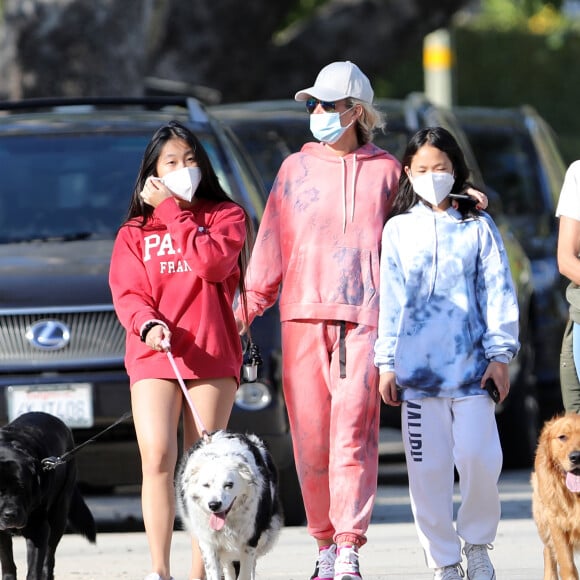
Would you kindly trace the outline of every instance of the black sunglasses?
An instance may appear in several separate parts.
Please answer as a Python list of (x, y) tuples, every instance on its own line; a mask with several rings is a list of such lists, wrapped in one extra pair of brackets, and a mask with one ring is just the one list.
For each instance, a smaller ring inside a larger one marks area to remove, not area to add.
[(306, 100), (306, 108), (308, 113), (312, 114), (316, 108), (319, 103), (325, 112), (334, 112), (336, 109), (336, 103), (334, 102), (323, 101), (315, 98), (310, 98)]

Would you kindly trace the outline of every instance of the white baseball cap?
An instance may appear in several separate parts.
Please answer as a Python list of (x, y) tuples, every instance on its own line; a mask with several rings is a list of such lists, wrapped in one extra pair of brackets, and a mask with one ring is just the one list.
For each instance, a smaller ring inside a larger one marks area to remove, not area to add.
[(310, 96), (320, 100), (332, 102), (350, 97), (369, 103), (373, 101), (374, 93), (369, 80), (365, 74), (361, 71), (357, 65), (349, 61), (334, 62), (324, 67), (319, 73), (313, 86), (299, 91), (295, 95), (295, 101), (306, 101)]

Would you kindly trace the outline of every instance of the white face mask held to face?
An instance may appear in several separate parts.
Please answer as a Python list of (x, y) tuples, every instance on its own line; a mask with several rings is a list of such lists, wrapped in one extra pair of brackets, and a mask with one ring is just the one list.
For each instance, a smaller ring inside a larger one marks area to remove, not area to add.
[(429, 203), (434, 206), (438, 206), (450, 193), (455, 181), (454, 177), (451, 173), (441, 172), (428, 172), (414, 177), (408, 176), (416, 194)]
[(199, 167), (186, 167), (170, 172), (161, 178), (162, 183), (178, 197), (190, 203), (201, 180), (201, 171)]

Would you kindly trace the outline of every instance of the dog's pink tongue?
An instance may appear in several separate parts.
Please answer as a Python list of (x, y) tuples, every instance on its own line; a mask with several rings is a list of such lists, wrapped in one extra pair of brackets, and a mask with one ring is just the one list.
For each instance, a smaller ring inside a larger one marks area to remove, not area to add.
[(209, 521), (210, 528), (216, 531), (220, 530), (224, 527), (226, 518), (225, 512), (218, 513), (211, 513)]
[(580, 492), (580, 476), (572, 473), (568, 472), (566, 476), (566, 485), (569, 490), (575, 493)]

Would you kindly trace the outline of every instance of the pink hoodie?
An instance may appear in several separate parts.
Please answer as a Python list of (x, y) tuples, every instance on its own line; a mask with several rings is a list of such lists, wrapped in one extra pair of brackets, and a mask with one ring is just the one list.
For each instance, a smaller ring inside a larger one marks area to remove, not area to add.
[(246, 278), (247, 297), (250, 322), (275, 302), (281, 284), (280, 307), (281, 321), (299, 319), (342, 320), (376, 327), (378, 323), (378, 307), (379, 259), (382, 230), (386, 219), (391, 194), (396, 191), (400, 172), (400, 162), (389, 153), (370, 143), (343, 157), (338, 156), (322, 143), (306, 143), (300, 152), (289, 156), (282, 164), (271, 192), (260, 226)]

